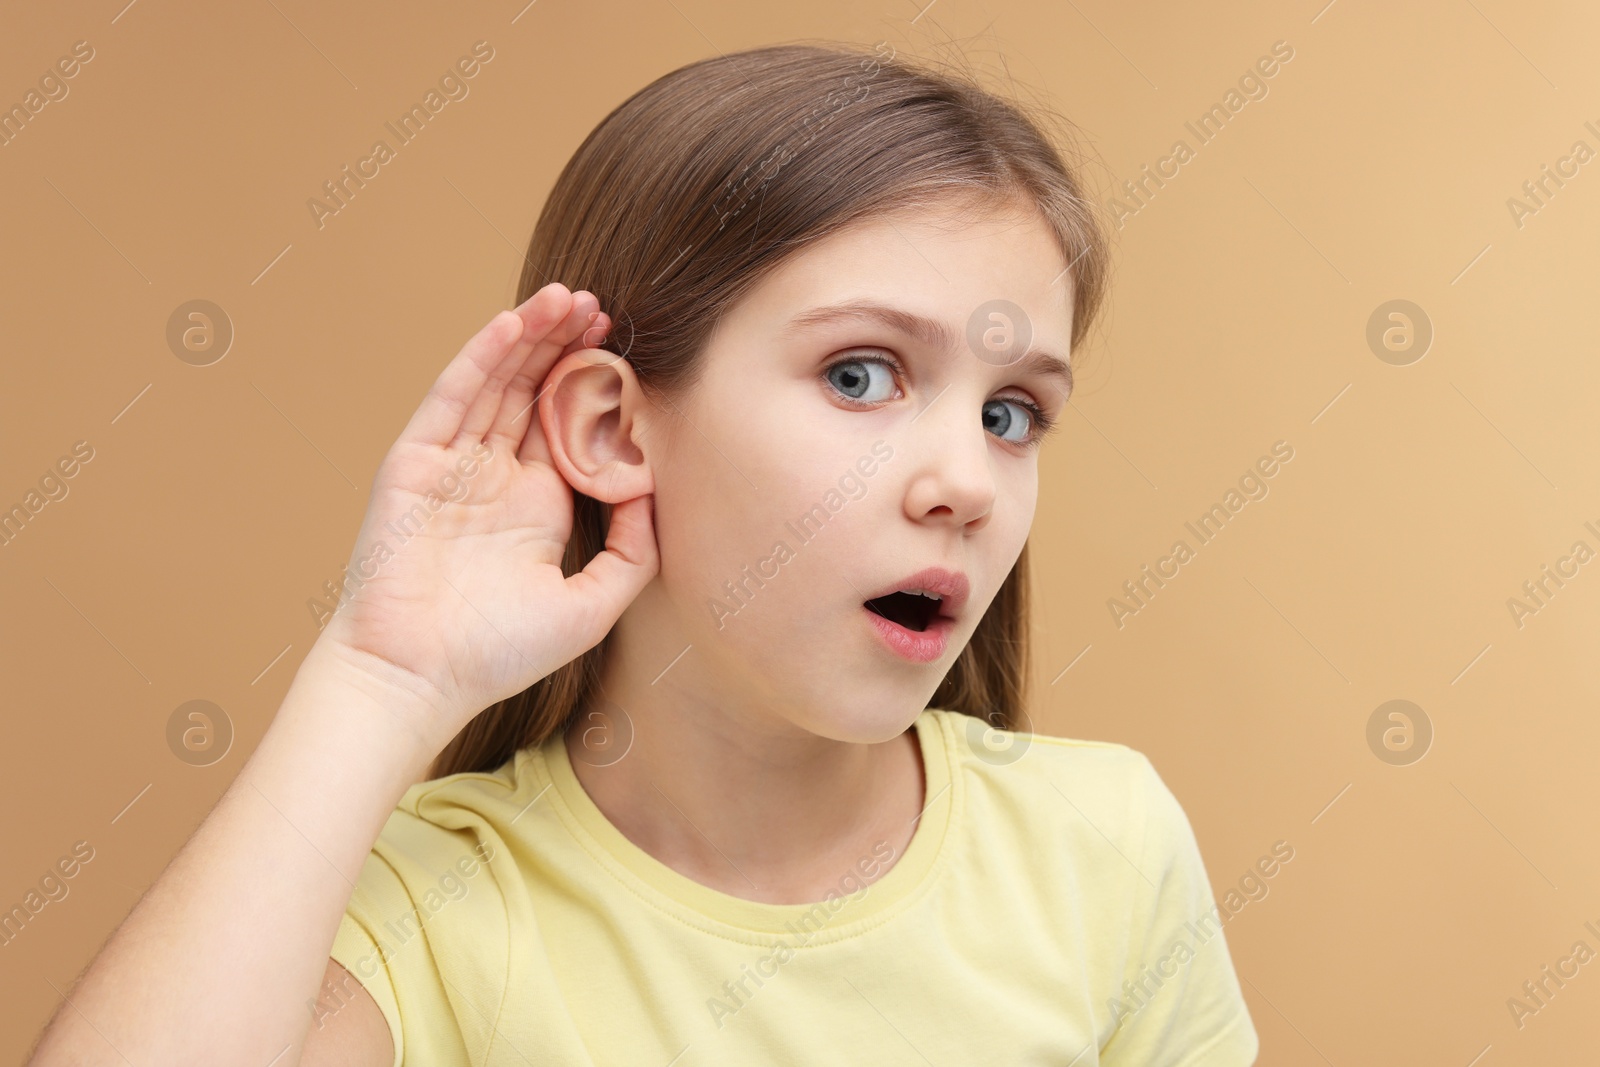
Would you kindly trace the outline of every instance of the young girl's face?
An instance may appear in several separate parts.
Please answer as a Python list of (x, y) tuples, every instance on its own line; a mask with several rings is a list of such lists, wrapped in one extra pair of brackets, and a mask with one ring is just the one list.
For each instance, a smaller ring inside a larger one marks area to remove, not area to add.
[[(883, 741), (903, 731), (926, 704), (970, 637), (1022, 549), (1036, 508), (1038, 437), (1063, 412), (1071, 382), (1062, 372), (1071, 333), (1071, 276), (1054, 235), (1036, 215), (951, 204), (862, 223), (795, 254), (725, 315), (709, 342), (696, 386), (653, 412), (641, 445), (652, 467), (661, 571), (623, 620), (657, 657), (693, 646), (660, 682), (728, 709), (760, 709), (822, 736), (857, 742)], [(937, 593), (941, 603), (904, 596), (880, 604), (893, 623), (865, 604), (883, 594), (920, 589)]]

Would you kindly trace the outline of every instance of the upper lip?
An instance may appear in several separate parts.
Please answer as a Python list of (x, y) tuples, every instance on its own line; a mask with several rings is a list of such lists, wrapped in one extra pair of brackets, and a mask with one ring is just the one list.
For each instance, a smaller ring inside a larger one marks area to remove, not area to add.
[(901, 591), (912, 592), (923, 590), (941, 597), (936, 615), (956, 619), (969, 594), (969, 582), (964, 574), (937, 566), (926, 568), (882, 588), (868, 596), (869, 601)]

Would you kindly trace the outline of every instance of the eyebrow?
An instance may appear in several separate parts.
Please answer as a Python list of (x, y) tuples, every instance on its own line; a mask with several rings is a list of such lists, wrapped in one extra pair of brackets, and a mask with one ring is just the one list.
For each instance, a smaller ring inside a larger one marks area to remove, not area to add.
[[(790, 335), (821, 326), (853, 321), (875, 323), (910, 337), (922, 345), (943, 352), (959, 351), (963, 341), (941, 321), (878, 302), (862, 300), (814, 308), (796, 315), (781, 330), (781, 334)], [(1066, 393), (1069, 397), (1075, 382), (1070, 362), (1044, 351), (1032, 349), (1027, 355), (1009, 366), (1021, 373), (1032, 373), (1055, 378), (1064, 384)]]

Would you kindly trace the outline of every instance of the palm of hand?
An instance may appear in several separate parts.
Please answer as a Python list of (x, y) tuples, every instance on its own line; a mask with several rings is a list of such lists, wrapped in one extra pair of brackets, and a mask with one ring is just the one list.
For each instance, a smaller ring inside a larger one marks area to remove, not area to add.
[(501, 314), (473, 338), (445, 371), (379, 468), (350, 569), (361, 588), (339, 609), (323, 635), (361, 658), (412, 677), (443, 705), (437, 735), (446, 740), (478, 710), (524, 689), (597, 643), (658, 566), (648, 496), (616, 505), (605, 550), (577, 575), (565, 576), (560, 565), (573, 525), (573, 492), (552, 462), (533, 404), (533, 389), (560, 355), (585, 347), (586, 306), (557, 285), (542, 290), (516, 311), (524, 323), (514, 339)]

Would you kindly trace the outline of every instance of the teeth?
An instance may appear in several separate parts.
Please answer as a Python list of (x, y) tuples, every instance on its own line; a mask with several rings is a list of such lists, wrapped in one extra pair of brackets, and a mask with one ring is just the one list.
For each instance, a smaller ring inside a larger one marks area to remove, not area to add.
[(912, 595), (916, 595), (931, 599), (937, 602), (943, 600), (938, 594), (932, 593), (922, 589), (916, 589), (914, 590), (900, 590), (900, 592)]

